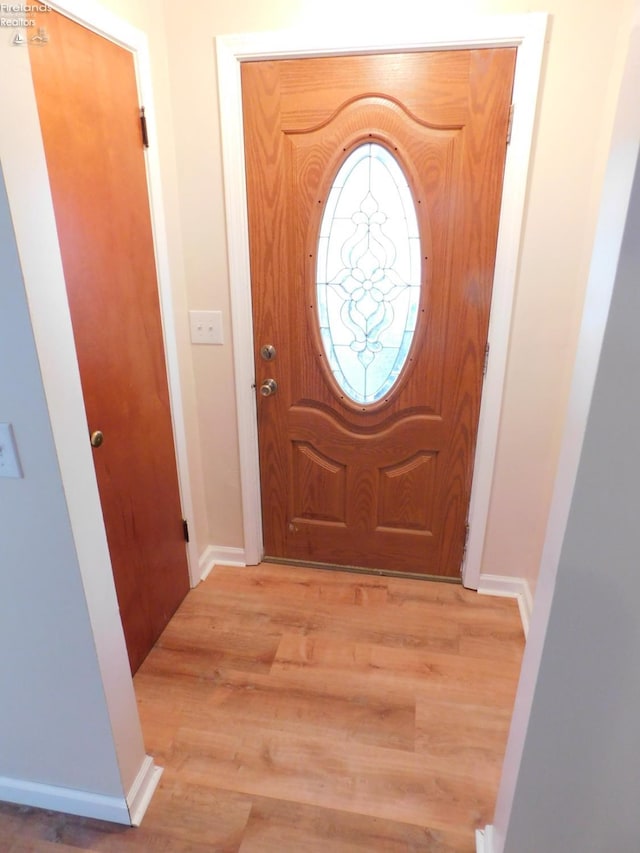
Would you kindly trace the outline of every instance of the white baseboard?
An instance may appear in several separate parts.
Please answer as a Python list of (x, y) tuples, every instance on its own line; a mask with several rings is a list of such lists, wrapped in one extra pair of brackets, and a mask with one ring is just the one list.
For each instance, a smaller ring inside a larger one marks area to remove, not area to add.
[(129, 811), (131, 825), (136, 826), (140, 825), (163, 772), (163, 768), (156, 766), (151, 756), (146, 756), (126, 799)]
[(0, 800), (23, 805), (85, 817), (98, 819), (131, 826), (130, 812), (125, 797), (111, 797), (73, 789), (4, 777), (0, 777)]
[(476, 853), (494, 853), (493, 838), (493, 827), (489, 825), (483, 830), (476, 830)]
[(533, 601), (529, 584), (526, 579), (487, 574), (481, 574), (477, 590), (479, 594), (492, 595), (515, 598), (517, 600), (525, 638), (528, 633), (533, 605)]
[(162, 774), (162, 769), (156, 766), (151, 757), (146, 756), (127, 797), (113, 797), (70, 788), (4, 777), (0, 777), (0, 801), (6, 802), (95, 819), (131, 826), (139, 826)]
[(199, 563), (201, 581), (205, 580), (215, 565), (220, 565), (244, 567), (246, 563), (245, 549), (209, 545), (203, 552), (200, 558)]

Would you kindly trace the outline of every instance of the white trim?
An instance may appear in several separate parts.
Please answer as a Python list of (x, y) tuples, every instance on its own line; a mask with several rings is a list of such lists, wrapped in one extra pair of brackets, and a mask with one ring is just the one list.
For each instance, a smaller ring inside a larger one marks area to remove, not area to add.
[[(340, 55), (358, 53), (517, 45), (518, 49), (514, 87), (515, 110), (511, 142), (507, 151), (489, 335), (491, 354), (483, 391), (469, 516), (470, 532), (463, 576), (466, 587), (477, 588), (488, 515), (506, 367), (514, 291), (524, 213), (527, 180), (548, 16), (540, 13), (461, 20), (451, 23), (430, 21), (426, 12), (424, 21), (412, 21), (410, 29), (353, 35), (336, 30), (326, 33), (294, 31), (221, 36), (216, 39), (232, 313), (234, 355), (246, 562), (259, 562), (263, 554), (258, 445), (252, 347), (253, 333), (248, 246), (248, 228), (240, 73), (241, 62), (253, 59), (286, 58), (315, 55)], [(415, 37), (419, 30), (429, 34), (423, 40)]]
[(144, 760), (137, 776), (126, 798), (132, 827), (140, 825), (159, 782), (164, 769), (157, 766), (151, 757), (147, 755)]
[(536, 14), (524, 17), (519, 43), (513, 94), (514, 113), (511, 140), (507, 150), (489, 329), (490, 352), (482, 395), (469, 512), (469, 530), (463, 574), (464, 585), (472, 589), (479, 583), (492, 486), (506, 372), (515, 288), (524, 216), (527, 182), (548, 16)]
[(480, 829), (476, 830), (475, 840), (476, 838), (476, 853), (494, 853), (493, 836), (493, 828), (491, 825), (487, 825), (484, 830)]
[(131, 820), (125, 797), (113, 797), (62, 787), (4, 777), (0, 777), (0, 800), (17, 804), (118, 823), (131, 826)]
[[(183, 413), (183, 399), (179, 365), (175, 318), (172, 299), (172, 289), (166, 233), (158, 139), (154, 103), (150, 55), (146, 35), (92, 0), (52, 0), (50, 6), (90, 30), (130, 51), (134, 58), (140, 103), (144, 105), (150, 146), (145, 152), (149, 198), (165, 356), (179, 487), (183, 516), (187, 519), (194, 519), (193, 503), (188, 461), (186, 431)], [(198, 546), (195, 537), (195, 524), (190, 526), (190, 540), (186, 547), (191, 587), (199, 582), (198, 565)]]
[(246, 182), (243, 140), (244, 134), (241, 104), (240, 55), (225, 39), (216, 38), (221, 120), (221, 133), (224, 179), (227, 240), (231, 289), (232, 327), (243, 519), (244, 549), (248, 563), (259, 563), (264, 553), (261, 510), (256, 397), (253, 357), (253, 326), (246, 198)]
[(208, 576), (216, 565), (243, 567), (247, 565), (244, 549), (220, 546), (209, 545), (202, 554), (199, 561), (200, 575), (200, 580), (204, 581)]
[(520, 616), (525, 637), (527, 637), (532, 614), (533, 602), (531, 591), (528, 581), (522, 578), (501, 576), (488, 574), (480, 574), (477, 590), (479, 594), (515, 598), (518, 604)]

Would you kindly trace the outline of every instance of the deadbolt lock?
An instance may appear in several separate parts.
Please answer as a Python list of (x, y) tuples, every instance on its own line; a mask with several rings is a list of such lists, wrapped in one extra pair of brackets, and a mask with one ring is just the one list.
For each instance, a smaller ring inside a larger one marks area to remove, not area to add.
[(276, 355), (276, 350), (274, 346), (270, 344), (266, 344), (261, 347), (260, 353), (263, 360), (268, 361), (274, 360)]
[(260, 387), (260, 392), (262, 396), (267, 397), (272, 395), (276, 393), (277, 387), (277, 383), (273, 378), (269, 378), (264, 380)]

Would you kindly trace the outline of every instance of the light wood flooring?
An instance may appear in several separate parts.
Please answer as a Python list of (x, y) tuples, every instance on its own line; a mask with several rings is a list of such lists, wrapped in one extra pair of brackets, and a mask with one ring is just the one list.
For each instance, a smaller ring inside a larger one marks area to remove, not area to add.
[(0, 803), (0, 850), (11, 853), (101, 851), (168, 853), (347, 853), (473, 853), (475, 828), (491, 822), (524, 642), (515, 601), (481, 596), (458, 585), (268, 565), (246, 568), (219, 567), (189, 595), (134, 679), (147, 750), (165, 770), (141, 828), (134, 829)]

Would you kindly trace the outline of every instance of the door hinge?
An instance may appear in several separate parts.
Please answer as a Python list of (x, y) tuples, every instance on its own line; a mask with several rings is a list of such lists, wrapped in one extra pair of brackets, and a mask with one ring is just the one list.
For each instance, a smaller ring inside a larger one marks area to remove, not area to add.
[(462, 558), (460, 566), (460, 575), (464, 574), (463, 573), (463, 569), (466, 557), (468, 540), (469, 539), (470, 527), (468, 523), (465, 524), (464, 537)]
[(485, 348), (483, 371), (482, 373), (483, 377), (486, 376), (488, 365), (490, 346), (489, 342), (487, 342)]
[(514, 111), (514, 104), (512, 103), (509, 108), (508, 125), (507, 132), (506, 145), (510, 144), (511, 140), (513, 123)]
[(188, 521), (185, 519), (182, 520), (183, 529), (183, 533), (185, 542), (189, 543), (190, 539), (189, 538), (189, 532)]
[(149, 148), (149, 144), (147, 124), (144, 107), (140, 107), (140, 119), (142, 136), (142, 140), (144, 148)]

